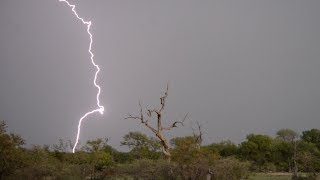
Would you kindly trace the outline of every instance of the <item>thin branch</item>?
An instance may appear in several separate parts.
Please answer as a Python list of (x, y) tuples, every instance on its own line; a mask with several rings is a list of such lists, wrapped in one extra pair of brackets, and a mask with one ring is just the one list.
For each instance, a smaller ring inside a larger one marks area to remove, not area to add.
[(197, 120), (196, 124), (197, 122), (197, 129), (199, 132), (199, 134), (196, 134), (195, 130), (192, 126), (191, 128), (193, 132), (193, 135), (195, 139), (195, 142), (199, 144), (200, 146), (203, 140), (203, 135), (202, 126)]
[(197, 123), (199, 134), (196, 140), (197, 144), (198, 142), (200, 146), (201, 145), (203, 138), (203, 134), (200, 123), (197, 121)]
[(162, 130), (170, 130), (178, 126), (177, 125), (177, 124), (181, 124), (183, 126), (185, 125), (183, 124), (186, 119), (188, 115), (188, 112), (181, 121), (175, 121), (171, 126), (167, 127), (163, 127)]
[(152, 127), (148, 124), (148, 119), (146, 120), (144, 119), (143, 110), (141, 103), (142, 102), (139, 102), (140, 112), (140, 116), (134, 116), (130, 114), (127, 115), (129, 116), (124, 119), (136, 119), (140, 120), (140, 122), (150, 129), (152, 131), (155, 133), (157, 133), (157, 130)]
[(160, 114), (156, 109), (149, 109), (147, 110), (147, 114), (150, 118), (154, 112), (157, 116)]
[(163, 110), (165, 106), (165, 102), (168, 95), (169, 83), (167, 83), (167, 89), (166, 87), (165, 95), (164, 96), (160, 98), (160, 101), (161, 107), (158, 112), (160, 114)]

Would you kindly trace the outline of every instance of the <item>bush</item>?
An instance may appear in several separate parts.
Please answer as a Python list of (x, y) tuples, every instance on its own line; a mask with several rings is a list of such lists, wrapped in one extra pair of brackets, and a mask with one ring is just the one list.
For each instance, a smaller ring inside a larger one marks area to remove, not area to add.
[(266, 163), (262, 165), (260, 171), (263, 172), (268, 172), (266, 173), (271, 172), (275, 172), (277, 170), (276, 166), (272, 163)]
[(248, 162), (242, 162), (237, 159), (233, 157), (228, 157), (230, 158), (226, 158), (218, 160), (215, 162), (212, 168), (213, 170), (213, 174), (212, 176), (214, 180), (237, 180), (241, 179), (248, 178), (249, 174), (249, 169), (250, 163)]
[(116, 175), (122, 177), (130, 177), (134, 179), (151, 179), (149, 180), (156, 179), (171, 179), (175, 178), (173, 176), (172, 169), (174, 169), (174, 166), (170, 163), (166, 161), (162, 160), (155, 160), (144, 159), (140, 160), (137, 160), (130, 164), (121, 164), (116, 166), (115, 169), (114, 175)]

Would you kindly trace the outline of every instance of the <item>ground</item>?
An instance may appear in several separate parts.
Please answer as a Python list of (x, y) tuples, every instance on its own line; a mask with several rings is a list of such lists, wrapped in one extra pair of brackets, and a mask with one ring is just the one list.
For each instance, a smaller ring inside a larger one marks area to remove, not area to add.
[(250, 176), (249, 180), (291, 180), (291, 178), (292, 174), (290, 173), (257, 173), (255, 174), (251, 176)]

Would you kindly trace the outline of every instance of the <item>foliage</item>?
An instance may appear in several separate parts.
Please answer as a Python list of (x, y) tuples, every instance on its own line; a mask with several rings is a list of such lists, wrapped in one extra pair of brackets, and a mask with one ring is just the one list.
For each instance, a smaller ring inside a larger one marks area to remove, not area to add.
[(161, 147), (159, 141), (154, 138), (150, 137), (148, 137), (140, 132), (130, 132), (124, 136), (122, 141), (121, 144), (122, 145), (128, 146), (131, 150), (130, 154), (135, 158), (138, 159), (158, 159), (160, 156)]
[(8, 133), (6, 130), (7, 127), (5, 122), (4, 121), (0, 121), (0, 178), (6, 175), (12, 174), (14, 171), (25, 166), (25, 164), (23, 161), (23, 151), (21, 147), (24, 143), (24, 140), (18, 135), (12, 133)]
[(226, 157), (233, 156), (237, 155), (238, 151), (238, 149), (237, 145), (236, 145), (229, 140), (227, 141), (222, 141), (219, 143), (213, 143), (209, 145), (202, 147), (205, 149), (209, 151), (214, 152), (219, 154), (223, 157)]
[(189, 136), (185, 137), (180, 137), (172, 139), (171, 142), (175, 147), (172, 151), (172, 159), (177, 165), (175, 171), (182, 179), (203, 179), (207, 174), (210, 168), (210, 163), (217, 159), (218, 155), (214, 152), (207, 151), (199, 146), (194, 136)]
[(281, 129), (275, 134), (277, 134), (277, 138), (279, 138), (285, 141), (292, 142), (298, 138), (298, 133), (297, 133), (294, 131), (290, 129)]
[(249, 178), (249, 180), (291, 180), (292, 175), (289, 173), (253, 173)]
[(292, 169), (290, 165), (289, 167), (293, 174), (293, 177), (291, 178), (296, 179), (298, 176), (298, 170), (299, 168), (297, 160), (298, 148), (299, 143), (301, 143), (298, 140), (298, 133), (290, 129), (280, 129), (277, 133), (277, 138), (281, 139), (285, 142), (289, 143), (290, 145), (290, 149), (293, 151), (292, 156), (290, 159), (290, 162), (292, 162)]
[(239, 146), (240, 156), (242, 159), (252, 161), (254, 166), (253, 167), (254, 169), (259, 170), (259, 166), (260, 167), (266, 163), (267, 163), (271, 162), (272, 156), (272, 150), (271, 146), (273, 139), (270, 137), (266, 135), (259, 135), (251, 134), (247, 136), (247, 141), (241, 143), (240, 148)]
[(278, 139), (274, 139), (271, 145), (272, 153), (272, 161), (273, 163), (276, 167), (276, 171), (285, 172), (289, 171), (290, 170), (290, 166), (288, 165), (292, 164), (293, 151), (292, 144), (286, 141), (276, 138)]
[(237, 159), (233, 157), (229, 157), (227, 158), (221, 159), (215, 162), (212, 169), (213, 169), (213, 179), (216, 180), (236, 180), (248, 178), (249, 174), (249, 169), (250, 163), (248, 162), (242, 162)]
[(174, 166), (170, 163), (166, 161), (162, 160), (156, 160), (144, 159), (140, 159), (142, 160), (137, 160), (132, 163), (128, 164), (123, 164), (117, 165), (117, 174), (123, 177), (131, 177), (134, 179), (146, 179), (150, 180), (155, 179), (171, 179), (175, 177), (173, 173), (172, 174), (172, 169), (174, 169)]
[(106, 148), (108, 145), (107, 146), (108, 139), (104, 139), (99, 138), (92, 140), (88, 140), (86, 144), (82, 149), (83, 150), (87, 152), (92, 152), (90, 153), (100, 151)]
[(302, 141), (299, 146), (298, 148), (297, 161), (298, 161), (300, 165), (300, 169), (301, 169), (306, 172), (311, 172), (315, 173), (320, 172), (320, 151), (315, 144), (314, 144), (310, 142), (306, 142)]
[(312, 130), (307, 130), (302, 132), (302, 134), (301, 139), (306, 142), (309, 142), (315, 144), (320, 151), (320, 129), (310, 129)]
[[(72, 145), (71, 141), (66, 141), (60, 138), (57, 144), (51, 146), (43, 145), (42, 146), (36, 145), (28, 148), (23, 147), (24, 141), (19, 135), (7, 132), (7, 127), (4, 121), (0, 121), (0, 179), (122, 179), (194, 179), (205, 179), (209, 172), (213, 172), (212, 179), (243, 179), (247, 177), (250, 169), (253, 172), (292, 172), (295, 166), (300, 171), (294, 179), (314, 179), (319, 176), (320, 170), (319, 130), (315, 129), (304, 131), (300, 140), (297, 133), (289, 129), (282, 129), (278, 131), (275, 139), (269, 136), (257, 134), (249, 134), (244, 142), (239, 145), (234, 144), (230, 141), (224, 141), (203, 146), (198, 143), (195, 136), (176, 137), (170, 141), (172, 146), (170, 150), (171, 156), (171, 161), (164, 160), (162, 156), (159, 141), (139, 132), (130, 132), (125, 135), (121, 144), (130, 148), (130, 152), (124, 152), (118, 151), (108, 144), (108, 139), (97, 138), (87, 141), (82, 148), (74, 153), (70, 153)], [(301, 175), (301, 171), (306, 173)]]
[(128, 152), (124, 152), (114, 151), (112, 154), (113, 159), (115, 163), (124, 164), (124, 163), (128, 163), (134, 161), (134, 157), (132, 153)]

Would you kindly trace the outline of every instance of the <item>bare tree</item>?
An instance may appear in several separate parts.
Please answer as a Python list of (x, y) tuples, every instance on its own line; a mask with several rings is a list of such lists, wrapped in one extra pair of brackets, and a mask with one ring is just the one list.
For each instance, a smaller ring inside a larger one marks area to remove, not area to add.
[[(169, 150), (170, 148), (167, 138), (164, 135), (164, 131), (168, 131), (173, 129), (177, 127), (177, 123), (183, 125), (183, 123), (187, 117), (187, 113), (182, 120), (173, 122), (172, 124), (168, 126), (164, 126), (162, 122), (162, 117), (166, 102), (166, 98), (168, 97), (168, 90), (169, 88), (167, 83), (167, 87), (164, 95), (160, 99), (160, 108), (148, 109), (145, 110), (147, 111), (144, 111), (140, 102), (139, 101), (140, 113), (138, 116), (134, 116), (130, 114), (124, 119), (135, 119), (140, 120), (141, 124), (142, 124), (146, 127), (151, 130), (160, 142), (162, 151), (166, 160), (170, 161), (171, 155)], [(156, 117), (156, 124), (153, 128), (153, 126), (149, 124), (149, 120), (153, 118), (151, 117)]]
[(197, 134), (195, 128), (191, 127), (193, 132), (193, 136), (195, 141), (195, 143), (198, 145), (199, 149), (203, 141), (203, 133), (202, 126), (197, 120), (196, 125), (197, 123), (197, 129), (198, 133)]

